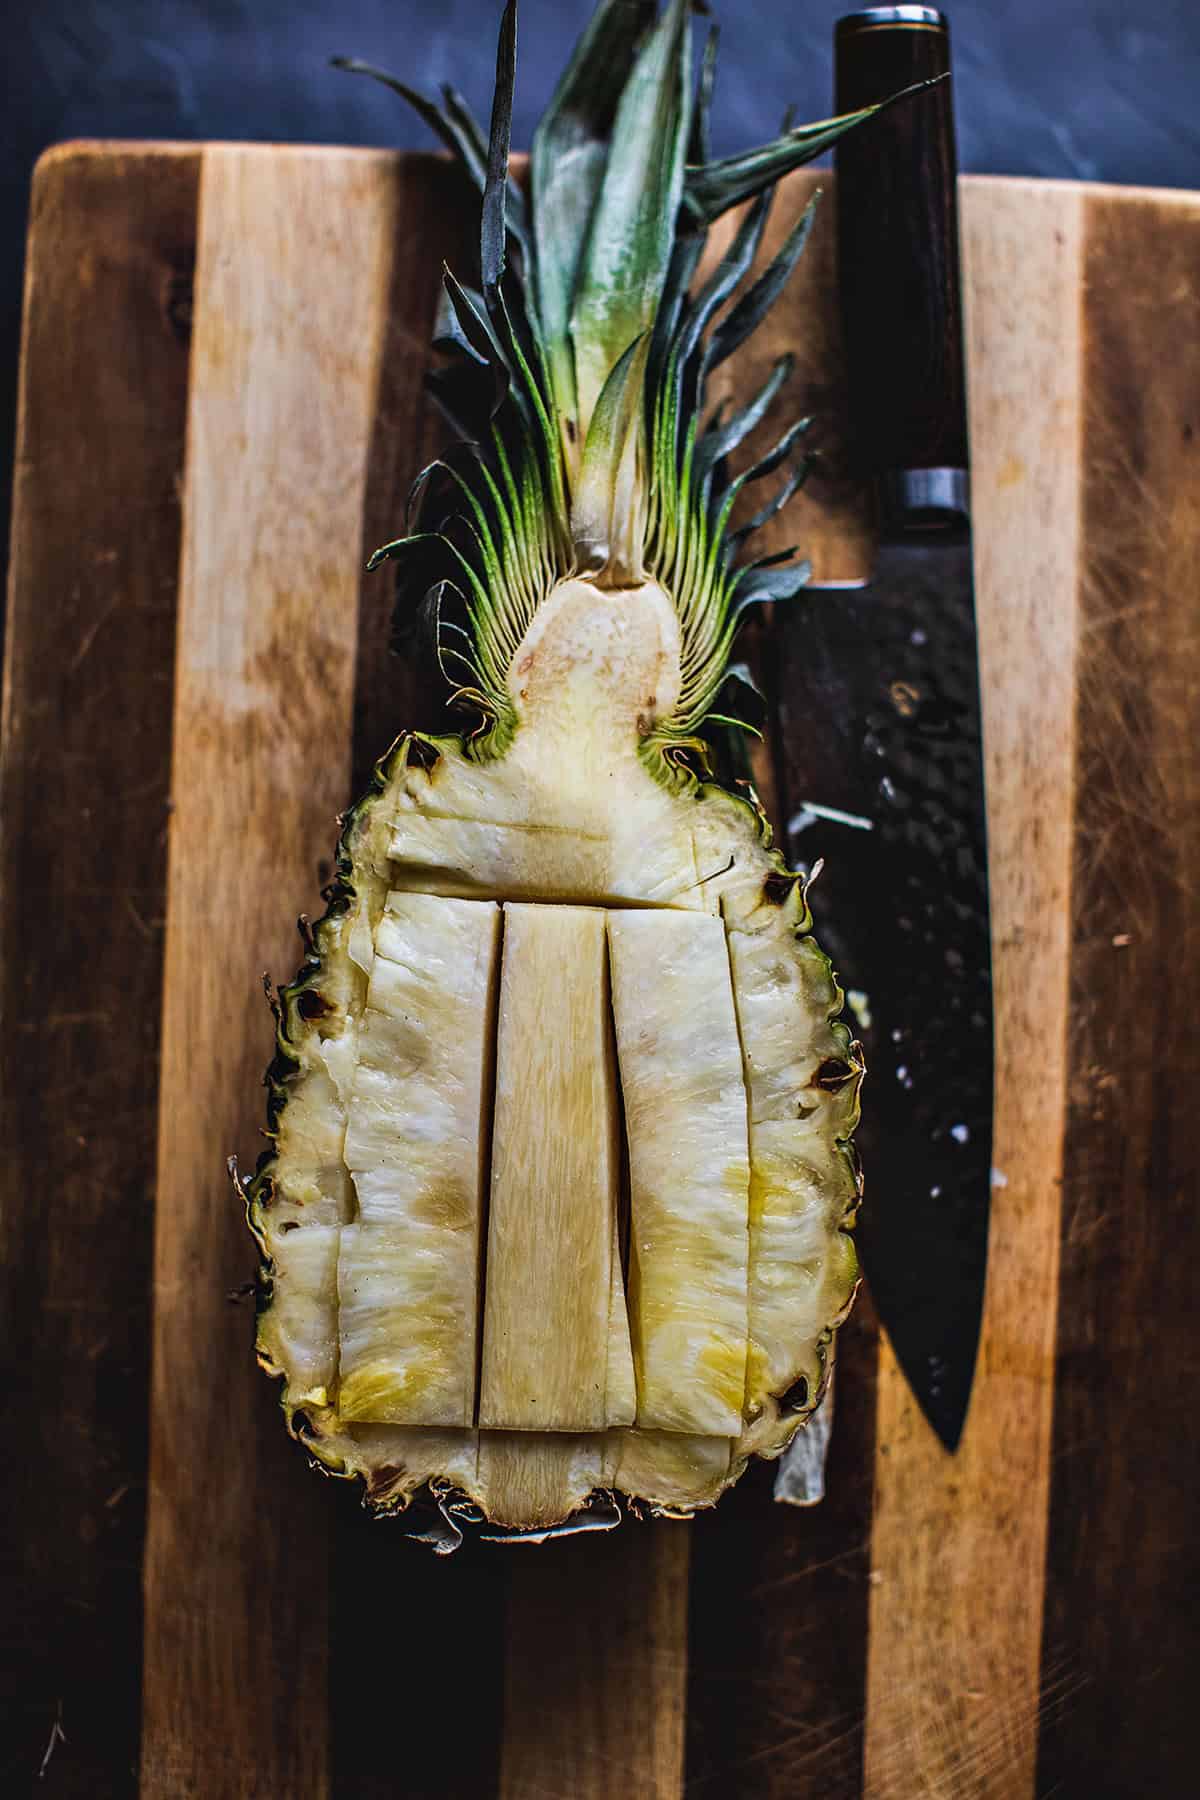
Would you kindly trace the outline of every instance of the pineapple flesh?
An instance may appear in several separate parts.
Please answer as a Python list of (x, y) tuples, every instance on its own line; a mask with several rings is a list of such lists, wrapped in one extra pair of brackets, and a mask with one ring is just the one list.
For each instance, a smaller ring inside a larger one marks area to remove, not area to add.
[(740, 1430), (746, 1387), (749, 1170), (746, 1097), (723, 924), (718, 916), (640, 910), (609, 914), (614, 1010), (631, 1166), (630, 1296), (639, 1380), (637, 1425), (731, 1438)]
[(488, 1178), (486, 1143), (491, 1082), (493, 1005), (501, 914), (494, 902), (450, 900), (397, 891), (389, 894), (377, 928), (363, 1009), (337, 1042), (355, 1057), (345, 1089), (346, 1125), (343, 1154), (357, 1200), (353, 1222), (342, 1225), (338, 1268), (340, 1372), (338, 1408), (345, 1419), (434, 1426), (470, 1425), (475, 1414), (476, 1332), (482, 1224)]
[[(766, 275), (751, 275), (772, 184), (860, 117), (801, 128), (741, 159), (706, 160), (703, 117), (708, 76), (692, 102), (688, 10), (602, 1), (534, 139), (530, 199), (506, 182), (515, 14), (506, 10), (486, 172), (457, 102), (441, 123), (483, 191), (479, 293), (448, 279), (439, 339), (459, 377), (442, 395), (471, 445), (428, 472), (417, 489), (417, 530), (375, 554), (398, 563), (400, 605), (426, 600), (458, 701), (482, 721), (468, 736), (400, 736), (343, 824), (336, 879), (299, 976), (277, 998), (277, 1055), (268, 1074), (271, 1147), (243, 1189), (263, 1261), (258, 1356), (282, 1382), (287, 1425), (326, 1471), (363, 1478), (372, 1507), (403, 1514), (419, 1490), (437, 1502), (439, 1548), (452, 1547), (468, 1522), (526, 1536), (616, 1521), (619, 1505), (683, 1514), (713, 1503), (754, 1454), (777, 1456), (819, 1402), (857, 1277), (851, 1232), (861, 1187), (851, 1147), (862, 1067), (830, 965), (812, 939), (803, 881), (782, 862), (755, 801), (708, 778), (705, 733), (724, 728), (729, 653), (745, 606), (798, 591), (803, 564), (744, 560), (728, 524), (740, 488), (794, 455), (798, 427), (758, 466), (734, 476), (727, 461), (782, 381), (733, 417), (702, 418), (705, 373), (746, 335), (785, 280), (809, 229), (803, 218)], [(694, 280), (708, 222), (742, 200), (751, 200), (729, 255), (704, 283)], [(759, 516), (769, 516), (799, 484), (802, 462)]]

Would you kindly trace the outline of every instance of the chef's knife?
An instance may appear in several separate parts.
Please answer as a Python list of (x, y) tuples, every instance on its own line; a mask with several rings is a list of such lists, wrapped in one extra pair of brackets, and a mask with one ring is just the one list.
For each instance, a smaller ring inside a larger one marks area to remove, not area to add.
[[(877, 561), (865, 586), (810, 588), (793, 621), (798, 645), (784, 703), (814, 752), (789, 800), (791, 852), (807, 867), (825, 858), (816, 904), (818, 933), (833, 958), (866, 1051), (868, 1078), (859, 1140), (868, 1184), (858, 1239), (870, 1290), (899, 1361), (926, 1414), (948, 1449), (956, 1448), (963, 1428), (976, 1358), (985, 1275), (991, 1170), (992, 1018), (984, 797), (971, 549), (952, 103), (945, 79), (843, 140), (836, 153), (839, 281), (849, 379), (852, 456), (874, 487), (880, 528)], [(839, 21), (836, 34), (837, 111), (856, 108), (949, 71), (946, 20), (930, 7), (902, 6), (859, 11)]]

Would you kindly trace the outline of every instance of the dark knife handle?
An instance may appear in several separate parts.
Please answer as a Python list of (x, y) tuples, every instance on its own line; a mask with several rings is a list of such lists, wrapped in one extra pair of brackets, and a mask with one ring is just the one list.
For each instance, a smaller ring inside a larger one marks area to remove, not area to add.
[[(860, 471), (876, 480), (887, 525), (904, 529), (950, 524), (967, 512), (967, 439), (956, 183), (957, 170), (951, 84), (945, 79), (890, 108), (840, 142), (836, 155), (840, 295), (849, 375), (850, 419), (854, 460)], [(835, 41), (836, 109), (840, 114), (879, 101), (911, 85), (949, 74), (949, 30), (943, 14), (924, 6), (892, 6), (852, 13), (838, 22)]]

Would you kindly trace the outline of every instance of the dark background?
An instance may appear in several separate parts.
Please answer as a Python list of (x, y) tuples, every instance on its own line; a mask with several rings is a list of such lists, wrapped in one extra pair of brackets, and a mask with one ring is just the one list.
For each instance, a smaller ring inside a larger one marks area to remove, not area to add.
[[(31, 171), (45, 146), (74, 137), (273, 139), (419, 147), (431, 141), (418, 121), (386, 91), (328, 69), (331, 53), (355, 54), (380, 63), (425, 89), (452, 78), (486, 119), (500, 0), (130, 0), (0, 0), (5, 78), (0, 121), (0, 539), (7, 529), (25, 223)], [(968, 171), (1200, 188), (1200, 5), (1183, 0), (962, 0), (952, 7), (961, 164)], [(719, 154), (773, 133), (787, 104), (804, 120), (830, 111), (832, 22), (847, 7), (832, 0), (730, 0), (714, 9), (722, 25), (722, 54), (715, 101), (714, 140)], [(590, 0), (522, 0), (514, 142), (524, 146), (573, 40), (590, 11)]]

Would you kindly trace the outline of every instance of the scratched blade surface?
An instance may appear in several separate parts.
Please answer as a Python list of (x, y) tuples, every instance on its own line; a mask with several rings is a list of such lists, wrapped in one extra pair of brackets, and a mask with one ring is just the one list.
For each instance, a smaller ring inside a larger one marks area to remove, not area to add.
[(847, 993), (849, 1019), (864, 1043), (868, 1072), (859, 1134), (867, 1188), (857, 1241), (868, 1282), (896, 1354), (932, 1425), (949, 1448), (956, 1446), (964, 1423), (977, 1349), (985, 1277), (991, 1177), (992, 1025), (986, 847), (976, 648), (969, 540), (964, 536), (884, 544), (871, 583), (862, 589), (814, 588), (778, 615), (777, 707), (788, 758), (785, 770), (789, 850), (798, 867), (826, 863), (811, 896), (816, 931)]

